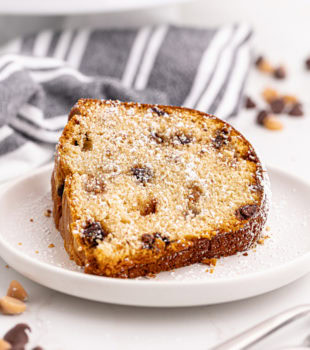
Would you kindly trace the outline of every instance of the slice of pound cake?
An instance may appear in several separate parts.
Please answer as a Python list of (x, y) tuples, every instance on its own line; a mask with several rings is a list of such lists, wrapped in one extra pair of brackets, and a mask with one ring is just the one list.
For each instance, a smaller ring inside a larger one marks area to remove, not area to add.
[(62, 234), (67, 252), (76, 263), (85, 267), (85, 272), (105, 276), (127, 278), (147, 275), (196, 263), (204, 259), (231, 255), (248, 249), (259, 237), (266, 221), (268, 208), (267, 176), (251, 144), (230, 125), (216, 117), (193, 110), (177, 107), (82, 99), (73, 107), (57, 148), (52, 182), (53, 212), (56, 226)]

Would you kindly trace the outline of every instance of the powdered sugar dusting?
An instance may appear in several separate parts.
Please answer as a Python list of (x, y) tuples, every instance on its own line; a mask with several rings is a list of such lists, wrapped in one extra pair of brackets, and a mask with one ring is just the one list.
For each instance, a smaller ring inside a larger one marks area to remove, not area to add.
[[(70, 197), (72, 212), (78, 213), (78, 218), (73, 218), (75, 231), (82, 235), (86, 222), (99, 222), (109, 233), (101, 243), (97, 242), (103, 257), (107, 254), (123, 258), (141, 249), (141, 238), (143, 233), (152, 235), (158, 232), (165, 235), (172, 242), (182, 241), (188, 235), (208, 238), (216, 232), (230, 230), (229, 223), (241, 222), (236, 213), (242, 206), (256, 204), (260, 209), (256, 216), (262, 215), (261, 194), (262, 186), (258, 183), (261, 169), (254, 152), (241, 135), (229, 125), (219, 120), (215, 121), (207, 116), (197, 115), (186, 110), (161, 106), (147, 106), (140, 108), (134, 104), (124, 104), (118, 101), (108, 101), (104, 103), (92, 101), (81, 103), (79, 114), (73, 116), (58, 149), (62, 164), (55, 167), (55, 181), (57, 187), (65, 182), (66, 188), (70, 188)], [(152, 200), (156, 202), (156, 210), (149, 215), (141, 214)], [(104, 183), (104, 190), (98, 190), (98, 195), (88, 188), (100, 188), (100, 183)], [(91, 175), (100, 179), (90, 179)]]
[[(310, 216), (307, 204), (310, 190), (296, 182), (293, 187), (289, 177), (283, 177), (280, 173), (270, 172), (273, 195), (273, 203), (271, 208), (269, 221), (266, 225), (271, 228), (264, 234), (270, 237), (264, 240), (263, 244), (259, 244), (247, 252), (248, 256), (240, 255), (224, 258), (218, 260), (213, 273), (210, 273), (211, 268), (205, 265), (198, 264), (168, 272), (163, 272), (151, 280), (160, 282), (178, 280), (183, 281), (206, 280), (217, 280), (236, 277), (270, 269), (292, 260), (310, 251), (310, 237), (309, 233), (310, 221)], [(35, 188), (35, 184), (27, 189), (28, 194), (16, 199), (16, 203), (11, 203), (13, 208), (9, 208), (3, 224), (4, 229), (0, 233), (13, 248), (36, 260), (68, 270), (82, 273), (82, 269), (70, 260), (63, 247), (63, 241), (59, 233), (54, 226), (53, 218), (44, 216), (45, 211), (52, 208), (52, 202), (48, 190), (49, 184), (47, 179), (44, 191)], [(147, 283), (148, 278), (139, 278), (143, 283)], [(52, 243), (55, 247), (49, 248)], [(15, 210), (18, 202), (18, 210)]]

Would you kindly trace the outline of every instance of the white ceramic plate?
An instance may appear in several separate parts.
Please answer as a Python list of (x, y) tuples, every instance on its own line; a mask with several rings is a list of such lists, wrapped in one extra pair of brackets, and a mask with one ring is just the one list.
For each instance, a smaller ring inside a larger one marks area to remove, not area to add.
[(129, 10), (144, 9), (175, 3), (179, 3), (188, 1), (190, 0), (86, 0), (88, 1), (82, 0), (43, 0), (12, 0), (8, 1), (0, 1), (0, 13), (10, 14), (35, 15), (47, 15), (82, 14), (87, 14), (111, 12), (117, 12)]
[[(213, 273), (206, 272), (207, 266), (198, 264), (173, 271), (160, 273), (156, 278), (143, 278), (132, 280), (123, 280), (87, 275), (69, 259), (63, 247), (63, 243), (59, 233), (55, 230), (52, 218), (44, 215), (45, 210), (52, 207), (49, 190), (50, 184), (51, 166), (48, 166), (10, 185), (0, 196), (0, 254), (8, 264), (27, 277), (45, 286), (68, 294), (98, 301), (129, 305), (162, 307), (189, 306), (219, 303), (241, 299), (261, 294), (276, 289), (297, 279), (310, 271), (310, 215), (309, 210), (310, 186), (293, 177), (278, 170), (270, 169), (273, 197), (273, 204), (268, 225), (270, 229), (266, 234), (270, 236), (264, 243), (249, 251), (247, 256), (241, 255), (219, 259)], [(56, 246), (49, 249), (50, 243)]]

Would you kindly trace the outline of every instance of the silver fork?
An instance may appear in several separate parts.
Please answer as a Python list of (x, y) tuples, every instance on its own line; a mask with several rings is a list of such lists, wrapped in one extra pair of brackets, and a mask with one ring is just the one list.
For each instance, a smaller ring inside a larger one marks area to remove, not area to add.
[[(260, 341), (284, 326), (299, 318), (304, 316), (310, 313), (310, 305), (306, 304), (307, 305), (301, 305), (287, 310), (268, 319), (249, 329), (219, 345), (214, 347), (209, 350), (241, 350), (245, 349), (254, 344)], [(299, 349), (308, 349), (304, 345), (303, 347), (299, 347)], [(290, 349), (298, 349), (298, 347), (292, 348)]]

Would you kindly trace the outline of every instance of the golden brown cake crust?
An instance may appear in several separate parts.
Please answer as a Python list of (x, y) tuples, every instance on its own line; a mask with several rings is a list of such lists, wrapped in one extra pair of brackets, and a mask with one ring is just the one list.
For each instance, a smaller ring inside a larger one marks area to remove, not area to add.
[[(218, 232), (209, 238), (193, 238), (185, 241), (171, 242), (168, 246), (160, 239), (154, 239), (154, 249), (142, 249), (131, 258), (121, 261), (102, 264), (98, 259), (95, 249), (81, 249), (81, 238), (75, 237), (72, 232), (72, 214), (70, 208), (70, 197), (69, 186), (63, 184), (66, 178), (66, 171), (63, 167), (61, 160), (56, 154), (54, 170), (51, 181), (54, 206), (53, 214), (56, 226), (64, 240), (64, 246), (70, 257), (79, 265), (84, 266), (87, 273), (111, 277), (132, 278), (169, 270), (199, 262), (206, 258), (217, 258), (231, 255), (249, 249), (261, 234), (267, 218), (268, 208), (268, 195), (266, 187), (268, 181), (267, 176), (252, 146), (247, 142), (249, 155), (256, 166), (256, 184), (261, 192), (261, 197), (259, 208), (253, 216), (244, 220), (237, 230), (226, 232)], [(104, 104), (106, 101), (88, 100), (80, 100), (70, 113), (69, 120), (76, 115), (84, 115), (88, 105), (94, 103)], [(157, 107), (164, 110), (187, 110), (201, 118), (211, 118), (224, 124), (229, 125), (214, 117), (201, 112), (189, 110), (181, 107), (159, 106)], [(63, 138), (71, 126), (69, 122), (63, 133)], [(151, 105), (139, 105), (146, 109), (155, 107)], [(133, 102), (124, 105), (134, 106)]]

